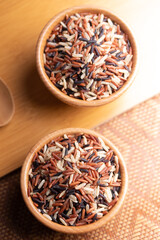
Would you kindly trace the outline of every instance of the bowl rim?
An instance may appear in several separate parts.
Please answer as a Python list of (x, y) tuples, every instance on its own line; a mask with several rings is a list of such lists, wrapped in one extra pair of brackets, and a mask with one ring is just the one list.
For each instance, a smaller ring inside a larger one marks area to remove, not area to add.
[[(125, 196), (127, 192), (128, 182), (128, 176), (125, 162), (121, 154), (117, 148), (118, 147), (115, 147), (113, 143), (102, 135), (92, 130), (87, 129), (83, 128), (64, 128), (51, 133), (39, 140), (37, 144), (35, 144), (28, 154), (24, 162), (22, 167), (21, 172), (20, 182), (22, 195), (25, 202), (31, 213), (42, 223), (53, 230), (65, 233), (76, 234), (80, 234), (88, 232), (96, 229), (101, 227), (109, 221), (120, 209), (124, 201)], [(44, 217), (37, 209), (34, 205), (30, 197), (29, 198), (27, 194), (28, 180), (28, 171), (29, 171), (32, 159), (35, 153), (36, 152), (42, 148), (40, 147), (44, 146), (44, 144), (57, 137), (66, 134), (73, 134), (76, 133), (83, 133), (90, 134), (97, 137), (101, 137), (102, 139), (115, 153), (118, 156), (120, 169), (121, 173), (122, 185), (117, 203), (114, 206), (109, 212), (109, 213), (104, 216), (100, 219), (93, 223), (81, 226), (66, 226), (56, 223), (53, 222)]]
[[(129, 27), (123, 19), (116, 14), (109, 10), (90, 5), (85, 5), (83, 6), (78, 6), (66, 9), (60, 12), (50, 19), (41, 32), (37, 42), (36, 51), (36, 63), (38, 72), (41, 78), (45, 85), (53, 95), (54, 95), (60, 100), (68, 104), (73, 106), (90, 107), (103, 105), (113, 101), (123, 94), (132, 84), (137, 73), (138, 67), (138, 47), (134, 36), (133, 31), (130, 26)], [(47, 75), (45, 72), (43, 64), (43, 58), (42, 54), (44, 49), (45, 43), (48, 37), (48, 31), (50, 34), (50, 28), (52, 28), (56, 25), (55, 22), (58, 21), (62, 20), (66, 14), (70, 15), (74, 12), (88, 12), (86, 11), (93, 13), (103, 13), (108, 16), (114, 21), (120, 24), (121, 28), (128, 34), (129, 40), (130, 40), (133, 52), (133, 64), (132, 68), (131, 73), (128, 78), (124, 85), (117, 91), (106, 98), (97, 100), (87, 101), (82, 100), (71, 97), (65, 94), (60, 90), (53, 84), (52, 84)]]

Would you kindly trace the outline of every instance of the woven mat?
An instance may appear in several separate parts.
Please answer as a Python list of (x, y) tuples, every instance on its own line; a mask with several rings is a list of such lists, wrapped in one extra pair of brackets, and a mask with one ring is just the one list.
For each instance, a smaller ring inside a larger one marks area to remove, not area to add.
[(75, 235), (66, 235), (55, 232), (45, 227), (34, 218), (26, 207), (23, 201), (20, 190), (19, 182), (20, 174), (20, 170), (17, 170), (6, 176), (0, 181), (0, 239), (5, 240), (60, 240), (88, 240), (105, 240), (109, 239), (128, 240), (132, 239), (137, 240), (144, 240), (152, 239), (156, 240), (160, 239), (160, 152), (159, 148), (160, 142), (160, 94), (135, 107), (129, 111), (118, 116), (113, 119), (94, 128), (96, 130), (111, 140), (116, 145), (117, 145), (123, 155), (127, 165), (129, 176), (129, 184), (128, 193), (123, 206), (119, 214), (112, 220), (102, 228), (87, 234), (74, 236)]

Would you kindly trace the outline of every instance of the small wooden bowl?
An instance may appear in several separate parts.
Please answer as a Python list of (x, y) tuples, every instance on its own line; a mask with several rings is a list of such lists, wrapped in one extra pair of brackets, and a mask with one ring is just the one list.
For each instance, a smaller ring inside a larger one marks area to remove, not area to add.
[[(65, 233), (74, 234), (80, 234), (88, 232), (96, 229), (101, 227), (109, 221), (119, 210), (122, 205), (123, 202), (127, 191), (128, 181), (128, 177), (126, 168), (125, 163), (122, 156), (116, 147), (107, 139), (101, 135), (91, 130), (80, 128), (69, 128), (65, 129), (59, 130), (48, 135), (41, 139), (31, 150), (27, 156), (24, 162), (21, 172), (21, 189), (24, 200), (27, 206), (33, 215), (42, 223), (48, 227), (54, 230)], [(29, 198), (27, 194), (28, 180), (28, 174), (34, 154), (38, 151), (47, 143), (53, 139), (59, 136), (61, 136), (65, 134), (73, 134), (76, 133), (83, 133), (90, 134), (97, 137), (101, 137), (103, 140), (115, 153), (118, 156), (121, 174), (122, 185), (120, 190), (119, 197), (118, 201), (114, 206), (109, 212), (108, 214), (107, 214), (97, 221), (93, 223), (87, 225), (81, 226), (64, 226), (53, 222), (44, 217), (37, 209), (34, 205), (30, 197)]]
[(6, 126), (12, 119), (15, 112), (15, 105), (13, 97), (11, 90), (10, 90), (5, 82), (1, 79), (0, 80), (0, 127)]
[[(135, 39), (131, 30), (123, 20), (111, 12), (102, 8), (98, 8), (90, 6), (83, 6), (81, 7), (75, 7), (68, 9), (65, 10), (59, 13), (50, 20), (46, 25), (42, 31), (38, 40), (36, 52), (36, 62), (38, 71), (40, 76), (42, 80), (46, 86), (51, 92), (54, 95), (59, 99), (64, 102), (70, 105), (74, 106), (85, 107), (98, 106), (106, 104), (114, 100), (123, 94), (131, 85), (132, 84), (136, 74), (137, 70), (138, 63), (137, 46)], [(77, 13), (82, 13), (80, 12), (98, 13), (102, 13), (107, 16), (112, 20), (119, 24), (124, 32), (127, 33), (133, 50), (133, 62), (131, 74), (129, 76), (125, 84), (117, 91), (111, 95), (106, 98), (98, 100), (88, 101), (86, 101), (74, 98), (67, 95), (62, 92), (55, 86), (51, 82), (49, 78), (45, 72), (43, 60), (43, 56), (44, 48), (46, 44), (46, 40), (47, 40), (52, 30), (59, 22), (63, 20), (66, 14), (71, 15)]]

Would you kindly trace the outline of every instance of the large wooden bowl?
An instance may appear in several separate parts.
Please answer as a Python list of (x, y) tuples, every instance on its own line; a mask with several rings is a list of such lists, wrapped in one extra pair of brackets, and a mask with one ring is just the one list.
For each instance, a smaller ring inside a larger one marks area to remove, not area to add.
[[(57, 98), (66, 103), (73, 106), (85, 107), (98, 106), (106, 104), (114, 100), (123, 94), (131, 85), (132, 84), (136, 74), (137, 70), (138, 63), (137, 46), (135, 39), (131, 30), (123, 20), (108, 10), (106, 10), (102, 8), (97, 8), (90, 6), (84, 6), (80, 7), (75, 7), (68, 9), (65, 10), (59, 13), (50, 20), (46, 25), (42, 31), (38, 40), (36, 52), (36, 62), (38, 71), (41, 78), (44, 83), (51, 93), (57, 97)], [(111, 95), (110, 95), (106, 98), (98, 100), (88, 101), (86, 101), (74, 98), (69, 96), (65, 94), (61, 91), (51, 82), (49, 78), (45, 72), (43, 58), (44, 48), (46, 44), (46, 40), (47, 40), (52, 30), (59, 22), (63, 20), (66, 14), (71, 15), (78, 12), (79, 13), (83, 12), (98, 13), (102, 13), (107, 16), (112, 20), (119, 24), (124, 32), (127, 33), (133, 50), (133, 62), (131, 74), (129, 76), (125, 84), (117, 91)]]
[[(75, 234), (85, 233), (96, 229), (101, 227), (107, 223), (119, 210), (124, 200), (127, 190), (128, 181), (128, 177), (126, 168), (125, 163), (122, 156), (116, 147), (107, 139), (101, 135), (91, 130), (80, 128), (69, 128), (65, 129), (59, 130), (48, 135), (41, 139), (31, 150), (28, 154), (24, 162), (21, 173), (21, 189), (24, 200), (27, 206), (33, 215), (42, 223), (48, 227), (52, 229), (57, 231), (66, 233)], [(56, 137), (64, 135), (65, 133), (67, 134), (80, 133), (85, 133), (90, 134), (94, 136), (101, 137), (106, 144), (107, 145), (112, 149), (113, 149), (114, 153), (118, 156), (121, 174), (122, 185), (120, 190), (119, 197), (118, 201), (111, 210), (107, 214), (97, 221), (93, 223), (87, 225), (81, 226), (64, 226), (53, 222), (44, 217), (37, 209), (34, 205), (30, 197), (29, 198), (27, 194), (28, 180), (28, 173), (31, 166), (31, 162), (33, 157), (35, 153), (41, 149), (44, 145)]]

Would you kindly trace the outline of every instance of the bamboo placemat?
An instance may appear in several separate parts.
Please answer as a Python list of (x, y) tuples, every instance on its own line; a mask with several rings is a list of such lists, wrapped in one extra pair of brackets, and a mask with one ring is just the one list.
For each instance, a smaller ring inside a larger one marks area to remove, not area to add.
[(160, 94), (151, 99), (116, 117), (110, 121), (93, 128), (108, 138), (118, 146), (125, 159), (127, 166), (129, 178), (129, 186), (127, 195), (123, 207), (117, 216), (102, 228), (87, 234), (74, 236), (75, 235), (66, 235), (55, 232), (45, 227), (34, 218), (26, 207), (22, 199), (19, 184), (20, 170), (15, 171), (3, 178), (0, 182), (0, 225), (1, 239), (4, 240), (59, 240), (87, 240), (105, 240), (109, 239), (128, 240), (134, 239), (135, 240), (152, 239), (156, 240), (160, 239), (160, 196), (159, 192), (160, 186), (160, 152), (159, 148), (160, 142)]

